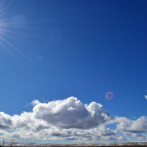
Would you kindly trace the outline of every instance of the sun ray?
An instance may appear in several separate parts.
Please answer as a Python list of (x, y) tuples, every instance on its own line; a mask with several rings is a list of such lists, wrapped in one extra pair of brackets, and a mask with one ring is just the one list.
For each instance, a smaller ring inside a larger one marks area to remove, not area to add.
[(26, 55), (21, 51), (13, 45), (3, 37), (0, 37), (0, 41), (1, 40), (7, 44), (8, 46), (12, 48), (18, 53), (26, 58)]
[(4, 32), (5, 34), (5, 32), (15, 34), (20, 34), (17, 32), (6, 29), (2, 28), (0, 28), (0, 32)]
[(39, 67), (36, 63), (37, 62), (33, 62), (35, 61), (33, 60), (26, 55), (25, 53), (20, 50), (7, 40), (3, 37), (0, 37), (0, 40), (4, 42), (6, 44), (16, 52), (20, 55), (24, 57), (27, 61), (33, 64), (38, 66)]
[(8, 10), (8, 8), (12, 2), (12, 1), (3, 0), (3, 3), (1, 0), (0, 7), (0, 16), (2, 16), (7, 13), (6, 10), (7, 8)]
[[(27, 29), (24, 27), (26, 23), (25, 16), (21, 15), (19, 16), (5, 17), (5, 14), (7, 14), (7, 10), (10, 5), (11, 3), (12, 5), (12, 0), (11, 2), (6, 0), (2, 0), (1, 2), (0, 0), (0, 41), (7, 45), (11, 49), (21, 56), (30, 63), (38, 66), (39, 68), (39, 66), (32, 57), (30, 57), (24, 52), (20, 49), (18, 48), (14, 45), (13, 44), (11, 40), (7, 39), (8, 37), (12, 35), (12, 34), (17, 36), (18, 35), (22, 35), (20, 36), (24, 35), (20, 32), (23, 32), (19, 29)], [(18, 19), (19, 20), (16, 19), (15, 21), (15, 17), (18, 18), (16, 17), (20, 18), (20, 20)], [(27, 24), (29, 23), (28, 21)], [(22, 16), (22, 20), (21, 18)], [(27, 28), (28, 30), (28, 27)]]

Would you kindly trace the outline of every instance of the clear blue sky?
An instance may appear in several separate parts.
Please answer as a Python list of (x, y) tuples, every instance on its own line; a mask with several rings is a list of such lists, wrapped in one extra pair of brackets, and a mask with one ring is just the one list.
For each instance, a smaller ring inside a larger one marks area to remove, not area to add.
[[(50, 101), (64, 99), (73, 96), (78, 98), (84, 104), (94, 101), (102, 104), (106, 110), (115, 116), (123, 116), (132, 119), (147, 115), (147, 101), (144, 96), (147, 94), (147, 10), (147, 1), (143, 0), (139, 1), (133, 0), (98, 0), (61, 0), (15, 0), (7, 1), (4, 5), (5, 9), (0, 17), (0, 23), (4, 24), (0, 29), (0, 59), (0, 111), (10, 115), (20, 114), (24, 111), (31, 111), (32, 107), (29, 105), (34, 99)], [(104, 95), (109, 91), (113, 92), (114, 96), (112, 100), (108, 101)], [(5, 28), (5, 31), (1, 31), (1, 28)]]

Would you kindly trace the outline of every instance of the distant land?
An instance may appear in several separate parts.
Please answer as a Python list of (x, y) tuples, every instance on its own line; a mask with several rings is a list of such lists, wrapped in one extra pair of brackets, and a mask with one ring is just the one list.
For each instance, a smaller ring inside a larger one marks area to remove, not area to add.
[(88, 145), (84, 144), (54, 144), (46, 143), (42, 144), (34, 143), (24, 143), (12, 142), (14, 143), (10, 142), (6, 142), (4, 146), (1, 142), (0, 145), (0, 147), (10, 147), (14, 146), (15, 147), (15, 146), (20, 147), (25, 147), (23, 146), (30, 147), (35, 147), (33, 146), (38, 147), (75, 147), (73, 146), (80, 147), (85, 147), (83, 146), (90, 147), (103, 147), (107, 146), (114, 147), (119, 147), (121, 146), (126, 147), (130, 146), (128, 147), (147, 147), (147, 142), (134, 142), (118, 143), (102, 144), (86, 144)]

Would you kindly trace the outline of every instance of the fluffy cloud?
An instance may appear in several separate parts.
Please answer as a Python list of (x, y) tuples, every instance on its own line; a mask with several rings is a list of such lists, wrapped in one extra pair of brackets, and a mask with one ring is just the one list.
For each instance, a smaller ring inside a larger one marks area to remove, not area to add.
[(143, 133), (147, 132), (147, 116), (143, 116), (141, 117), (136, 120), (131, 120), (124, 117), (120, 117), (116, 118), (116, 122), (119, 122), (118, 126), (117, 124), (117, 129), (121, 131), (135, 133)]
[[(1, 139), (6, 139), (13, 138), (17, 140), (22, 139), (28, 139), (57, 140), (71, 140), (77, 142), (97, 142), (97, 141), (101, 142), (106, 141), (121, 140), (125, 140), (129, 138), (129, 136), (136, 137), (139, 139), (147, 138), (146, 134), (147, 132), (147, 117), (143, 116), (135, 120), (131, 120), (127, 118), (123, 117), (115, 117), (111, 115), (111, 114), (104, 110), (103, 106), (101, 104), (94, 102), (89, 103), (91, 104), (83, 104), (81, 101), (74, 97), (69, 97), (69, 98), (62, 100), (51, 101), (47, 103), (42, 103), (37, 100), (32, 101), (33, 108), (32, 112), (24, 112), (19, 115), (15, 115), (11, 116), (0, 111), (0, 131)], [(106, 126), (108, 125), (115, 124), (117, 128), (111, 129)]]
[(147, 101), (147, 95), (144, 95), (144, 96)]
[[(108, 121), (107, 124), (116, 124), (116, 130), (122, 134), (123, 134), (123, 138), (125, 137), (125, 139), (127, 139), (131, 141), (131, 137), (136, 138), (136, 140), (140, 141), (142, 138), (147, 138), (147, 116), (141, 116), (141, 117), (135, 120), (132, 120), (125, 117), (116, 117), (112, 120)], [(122, 138), (122, 136), (121, 136), (117, 138), (119, 141), (119, 138)], [(145, 140), (147, 139), (143, 139)]]
[(36, 119), (38, 119), (43, 120), (52, 125), (54, 125), (61, 128), (75, 128), (86, 129), (90, 128), (95, 127), (111, 119), (111, 115), (105, 111), (104, 112), (103, 107), (102, 105), (95, 102), (90, 103), (89, 105), (85, 105), (80, 102), (77, 98), (71, 97), (63, 100), (53, 101), (46, 104), (47, 103), (40, 103), (36, 105), (35, 106), (33, 109), (33, 114)]
[(9, 129), (12, 123), (11, 117), (8, 115), (2, 112), (0, 112), (0, 129)]

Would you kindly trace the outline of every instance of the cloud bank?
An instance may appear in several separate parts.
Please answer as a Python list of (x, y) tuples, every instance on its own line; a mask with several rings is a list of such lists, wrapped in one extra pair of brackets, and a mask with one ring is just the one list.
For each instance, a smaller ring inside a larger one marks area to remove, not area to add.
[[(116, 117), (111, 114), (105, 110), (101, 104), (94, 102), (89, 103), (91, 104), (83, 104), (81, 101), (74, 97), (69, 97), (69, 98), (62, 100), (51, 101), (47, 103), (42, 103), (35, 99), (32, 103), (33, 107), (32, 112), (24, 112), (19, 115), (15, 115), (11, 116), (0, 111), (0, 138), (5, 139), (13, 138), (17, 140), (21, 139), (56, 140), (69, 140), (75, 142), (98, 142), (119, 140), (128, 140), (132, 137), (136, 137), (141, 140), (142, 138), (143, 140), (147, 139), (147, 116), (143, 116), (135, 120), (131, 120), (127, 118), (123, 117)], [(109, 125), (116, 125), (113, 129)]]

